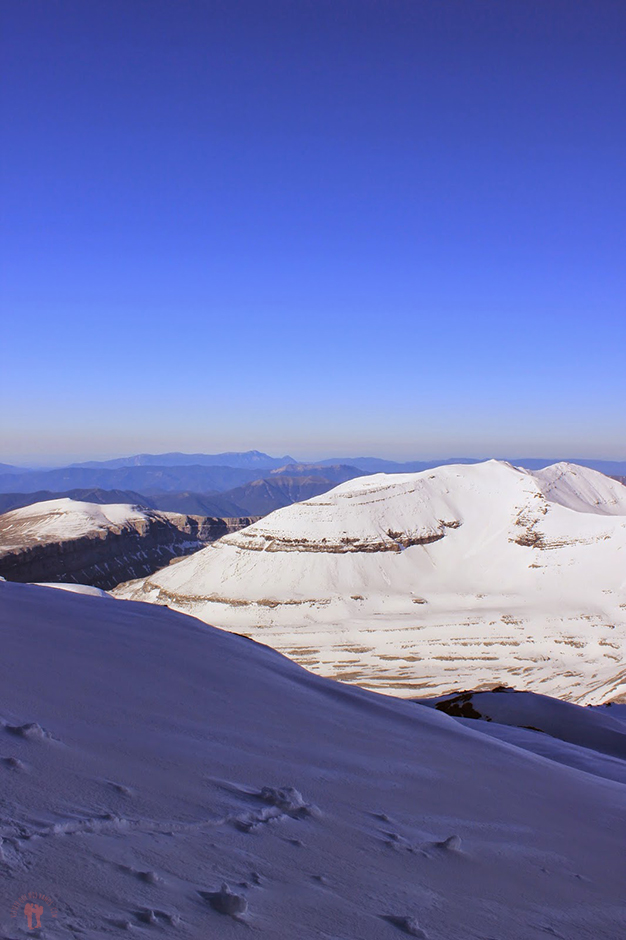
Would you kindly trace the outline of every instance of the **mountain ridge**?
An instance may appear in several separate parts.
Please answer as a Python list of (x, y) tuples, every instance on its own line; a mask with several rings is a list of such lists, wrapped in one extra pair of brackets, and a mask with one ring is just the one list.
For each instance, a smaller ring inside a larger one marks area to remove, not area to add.
[(250, 517), (239, 519), (210, 518), (157, 511), (126, 504), (83, 502), (62, 498), (34, 504), (0, 515), (0, 575), (10, 581), (27, 582), (65, 582), (91, 585), (96, 588), (109, 589), (129, 579), (148, 574), (228, 533), (253, 521)]

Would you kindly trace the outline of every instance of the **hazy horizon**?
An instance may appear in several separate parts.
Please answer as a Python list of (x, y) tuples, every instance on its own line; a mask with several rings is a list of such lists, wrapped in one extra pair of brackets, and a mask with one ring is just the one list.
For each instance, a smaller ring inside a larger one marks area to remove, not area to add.
[(439, 460), (443, 462), (453, 459), (485, 460), (494, 459), (514, 460), (519, 459), (591, 460), (613, 462), (626, 462), (625, 453), (610, 456), (600, 453), (575, 453), (555, 452), (537, 453), (528, 451), (490, 452), (465, 452), (433, 453), (419, 452), (403, 453), (384, 451), (377, 449), (349, 452), (319, 452), (303, 454), (291, 448), (273, 450), (260, 447), (221, 447), (181, 450), (177, 448), (170, 448), (163, 450), (147, 450), (141, 449), (131, 452), (110, 452), (94, 455), (72, 454), (65, 457), (29, 459), (11, 459), (0, 453), (0, 463), (34, 470), (58, 469), (77, 463), (117, 460), (145, 454), (155, 455), (173, 453), (180, 453), (184, 455), (201, 454), (242, 453), (255, 450), (273, 457), (291, 456), (299, 463), (313, 463), (335, 457), (342, 459), (349, 458), (372, 458), (401, 462), (430, 462)]

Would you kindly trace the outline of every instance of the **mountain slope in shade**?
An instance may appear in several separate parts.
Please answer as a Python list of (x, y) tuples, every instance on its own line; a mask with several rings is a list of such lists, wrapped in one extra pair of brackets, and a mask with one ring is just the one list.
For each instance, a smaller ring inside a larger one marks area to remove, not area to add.
[(544, 940), (548, 936), (579, 940), (617, 940), (623, 925), (623, 822), (626, 788), (589, 770), (584, 772), (491, 738), (480, 730), (491, 726), (475, 720), (470, 728), (438, 711), (318, 678), (268, 649), (163, 608), (0, 582), (0, 776), (4, 801), (0, 829), (0, 933), (7, 937), (29, 936), (20, 896), (34, 890), (52, 899), (59, 913), (53, 921), (44, 902), (41, 936), (102, 938), (134, 935), (232, 939), (253, 932), (278, 940), (397, 940), (406, 935), (430, 940)]
[(321, 478), (336, 485), (358, 477), (366, 475), (365, 471), (353, 466), (344, 464), (325, 464), (322, 468), (319, 464), (301, 463), (292, 463), (275, 469), (270, 472), (269, 478), (272, 479), (276, 476), (287, 476), (291, 477), (314, 476)]
[(335, 486), (335, 482), (325, 478), (320, 472), (320, 476), (295, 476), (279, 475), (255, 481), (233, 489), (224, 494), (215, 494), (214, 503), (225, 508), (236, 507), (238, 515), (245, 514), (262, 516), (291, 504), (312, 498), (326, 492)]
[(482, 464), (447, 466), (417, 474), (372, 476), (344, 483), (325, 495), (278, 511), (250, 527), (225, 538), (174, 567), (118, 589), (121, 596), (168, 604), (223, 627), (261, 639), (317, 672), (376, 689), (407, 696), (505, 684), (540, 691), (582, 703), (602, 701), (626, 692), (623, 670), (626, 635), (626, 490), (621, 484), (591, 470), (562, 464), (536, 474), (502, 462), (490, 461)]
[(331, 489), (337, 484), (364, 475), (361, 471), (349, 466), (335, 466), (313, 469), (308, 465), (299, 464), (281, 467), (271, 471), (269, 476), (220, 493), (216, 492), (201, 493), (187, 492), (153, 493), (148, 498), (151, 504), (162, 510), (177, 512), (190, 512), (222, 517), (245, 516), (261, 516), (294, 503), (312, 498)]

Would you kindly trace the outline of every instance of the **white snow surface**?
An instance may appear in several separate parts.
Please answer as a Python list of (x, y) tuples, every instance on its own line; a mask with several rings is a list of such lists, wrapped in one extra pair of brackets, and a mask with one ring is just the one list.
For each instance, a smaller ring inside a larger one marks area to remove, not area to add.
[(88, 585), (66, 582), (36, 582), (39, 586), (52, 588), (85, 595), (105, 597), (109, 596), (107, 591)]
[[(624, 822), (626, 786), (608, 777), (623, 762), (602, 752), (608, 730), (615, 736), (624, 723), (605, 718), (610, 710), (581, 710), (542, 699), (531, 703), (535, 722), (572, 725), (585, 714), (585, 746), (500, 724), (504, 732), (534, 734), (561, 749), (557, 760), (492, 736), (495, 722), (463, 722), (421, 705), (316, 677), (274, 651), (161, 607), (79, 595), (4, 581), (0, 585), (0, 781), (0, 934), (7, 937), (96, 938), (136, 935), (228, 940), (253, 933), (277, 940), (393, 940), (407, 935), (435, 940), (615, 940), (624, 935)], [(41, 932), (28, 932), (21, 899), (29, 890), (51, 897), (59, 913), (55, 919), (44, 901)], [(524, 719), (524, 702), (494, 704), (499, 718)], [(585, 751), (585, 769), (567, 765), (578, 761)]]
[[(98, 504), (65, 498), (38, 502), (6, 513), (2, 515), (3, 533), (3, 549), (9, 549), (33, 542), (53, 542), (70, 540), (94, 534), (136, 525), (147, 521), (146, 513), (134, 506), (127, 504)], [(15, 531), (15, 546), (10, 544), (11, 530)]]
[(626, 487), (595, 471), (563, 462), (535, 473), (495, 460), (473, 465), (449, 465), (415, 474), (379, 474), (349, 481), (316, 498), (274, 512), (248, 528), (225, 537), (176, 565), (116, 589), (117, 596), (164, 604), (271, 645), (317, 673), (373, 689), (408, 697), (504, 684), (565, 698), (582, 704), (597, 703), (626, 694), (624, 664), (626, 640)]

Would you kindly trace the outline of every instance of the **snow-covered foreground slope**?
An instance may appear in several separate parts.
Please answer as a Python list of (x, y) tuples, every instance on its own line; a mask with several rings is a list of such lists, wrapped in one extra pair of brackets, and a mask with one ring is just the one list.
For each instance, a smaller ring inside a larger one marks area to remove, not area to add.
[(120, 596), (166, 604), (217, 625), (262, 640), (315, 671), (369, 688), (405, 696), (507, 684), (586, 703), (600, 702), (626, 692), (624, 660), (626, 640), (626, 487), (594, 471), (568, 464), (558, 464), (533, 474), (496, 460), (480, 464), (446, 466), (416, 474), (374, 476), (352, 480), (315, 499), (277, 511), (252, 526), (224, 538), (173, 567), (117, 589)]
[(436, 710), (318, 678), (271, 650), (162, 608), (0, 581), (0, 777), (3, 797), (0, 824), (0, 930), (6, 938), (29, 936), (22, 898), (32, 891), (52, 899), (58, 915), (42, 900), (41, 936), (50, 938), (143, 935), (232, 939), (253, 931), (274, 940), (384, 940), (407, 935), (435, 940), (541, 940), (547, 936), (578, 940), (617, 940), (625, 924), (623, 832), (626, 786), (595, 774), (593, 749), (587, 748), (590, 773), (575, 769), (488, 737), (477, 720), (471, 728)]

